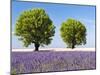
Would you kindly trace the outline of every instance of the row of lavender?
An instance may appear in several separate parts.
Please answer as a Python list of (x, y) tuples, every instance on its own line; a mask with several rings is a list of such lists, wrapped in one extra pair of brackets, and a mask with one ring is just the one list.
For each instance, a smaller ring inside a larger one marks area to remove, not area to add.
[(95, 54), (95, 52), (90, 52), (74, 51), (41, 51), (39, 52), (12, 52), (11, 66), (12, 64), (11, 69), (12, 73), (31, 73), (42, 72), (59, 71), (63, 71), (78, 70), (93, 69), (97, 68), (96, 67)]

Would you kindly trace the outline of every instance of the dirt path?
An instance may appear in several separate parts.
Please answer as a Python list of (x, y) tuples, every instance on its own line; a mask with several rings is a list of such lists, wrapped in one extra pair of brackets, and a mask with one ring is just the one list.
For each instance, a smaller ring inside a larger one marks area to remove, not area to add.
[[(95, 51), (95, 48), (77, 48), (73, 49), (67, 48), (41, 48), (40, 51), (44, 51), (42, 50), (49, 51), (47, 50), (52, 51)], [(34, 49), (12, 49), (12, 51), (34, 51)]]

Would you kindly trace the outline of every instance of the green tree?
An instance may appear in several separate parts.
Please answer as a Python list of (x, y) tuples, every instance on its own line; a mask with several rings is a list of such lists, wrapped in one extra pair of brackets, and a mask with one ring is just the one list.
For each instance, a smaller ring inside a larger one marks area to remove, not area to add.
[(42, 46), (50, 44), (52, 39), (52, 36), (54, 36), (55, 30), (55, 26), (54, 26), (52, 21), (49, 17), (47, 13), (46, 13), (44, 9), (38, 8), (35, 9), (27, 10), (21, 13), (16, 23), (15, 31), (15, 35), (18, 36), (19, 36), (19, 40), (23, 41), (25, 47), (27, 47), (31, 44), (34, 43), (35, 49), (35, 51), (38, 51), (39, 46)]
[(70, 18), (69, 19), (61, 24), (60, 33), (61, 31), (61, 36), (63, 40), (67, 45), (68, 48), (73, 48), (71, 49), (75, 48), (76, 45), (80, 45), (84, 44), (85, 46), (86, 42), (86, 28), (80, 21)]

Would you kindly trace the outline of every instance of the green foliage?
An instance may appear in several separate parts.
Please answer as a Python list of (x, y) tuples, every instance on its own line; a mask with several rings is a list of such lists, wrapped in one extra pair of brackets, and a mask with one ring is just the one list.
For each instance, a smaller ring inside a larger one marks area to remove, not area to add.
[(63, 22), (61, 28), (60, 27), (61, 36), (64, 42), (67, 44), (68, 48), (73, 48), (76, 46), (74, 45), (79, 45), (86, 44), (86, 29), (84, 25), (79, 21), (69, 18), (66, 22)]
[(19, 36), (19, 40), (22, 40), (24, 44), (24, 46), (28, 47), (29, 45), (33, 43), (41, 45), (41, 46), (50, 44), (52, 39), (52, 36), (54, 36), (55, 30), (55, 26), (54, 26), (52, 21), (49, 17), (48, 14), (46, 14), (45, 10), (40, 8), (35, 8), (37, 9), (33, 9), (22, 12), (18, 19), (16, 23), (15, 31), (15, 35), (18, 36)]
[(17, 75), (17, 72), (15, 68), (14, 67), (11, 71), (11, 75)]

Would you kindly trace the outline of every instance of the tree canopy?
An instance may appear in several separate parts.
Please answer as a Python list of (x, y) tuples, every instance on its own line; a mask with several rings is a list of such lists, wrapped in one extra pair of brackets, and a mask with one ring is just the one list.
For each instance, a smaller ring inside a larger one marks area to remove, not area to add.
[(19, 40), (23, 41), (25, 47), (27, 47), (31, 44), (34, 43), (35, 49), (36, 50), (38, 50), (38, 47), (41, 45), (42, 46), (50, 44), (52, 39), (52, 36), (54, 36), (55, 30), (55, 26), (54, 26), (52, 21), (49, 16), (45, 11), (44, 9), (38, 8), (34, 8), (36, 9), (27, 10), (22, 12), (19, 17), (17, 21), (16, 20), (15, 35), (18, 36), (19, 36)]
[(62, 23), (61, 26), (60, 30), (61, 34), (61, 36), (63, 40), (67, 45), (68, 48), (73, 48), (71, 49), (75, 48), (76, 45), (83, 45), (81, 44), (85, 45), (86, 43), (86, 27), (84, 25), (84, 23), (83, 25), (80, 21), (70, 18), (69, 19)]

